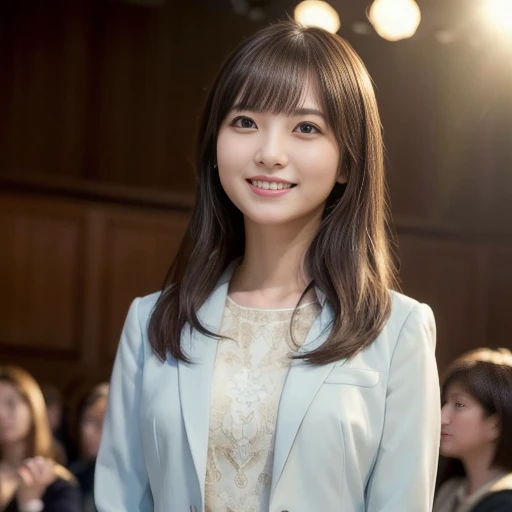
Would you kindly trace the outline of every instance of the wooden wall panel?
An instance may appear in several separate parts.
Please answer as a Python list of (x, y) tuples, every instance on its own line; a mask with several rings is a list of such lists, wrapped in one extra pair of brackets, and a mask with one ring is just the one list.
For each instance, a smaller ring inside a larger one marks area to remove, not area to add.
[(88, 47), (89, 29), (86, 1), (52, 2), (12, 1), (2, 2), (0, 9), (0, 56), (2, 68), (2, 85), (0, 89), (0, 172), (28, 175), (72, 176), (77, 177), (82, 175), (87, 145), (86, 132), (89, 68), (90, 61)]
[(401, 277), (404, 293), (430, 305), (436, 317), (438, 339), (437, 354), (439, 366), (443, 368), (462, 351), (488, 344), (486, 329), (487, 317), (489, 313), (488, 296), (488, 264), (486, 260), (487, 249), (481, 245), (466, 241), (449, 240), (441, 236), (405, 234), (400, 234), (399, 240), (401, 259)]
[(3, 202), (0, 211), (0, 231), (2, 235), (2, 250), (0, 254), (0, 307), (2, 314), (0, 325), (0, 340), (3, 345), (20, 350), (52, 351), (74, 354), (80, 340), (81, 313), (80, 298), (82, 285), (81, 266), (81, 256), (84, 244), (84, 225), (80, 216), (74, 216), (67, 212), (59, 212), (37, 205), (27, 208), (26, 201), (8, 203)]
[(105, 349), (103, 356), (107, 362), (111, 361), (117, 348), (120, 333), (129, 305), (134, 298), (158, 291), (162, 287), (163, 279), (178, 248), (185, 230), (188, 217), (184, 214), (176, 214), (168, 219), (156, 214), (123, 214), (109, 217), (105, 236), (105, 252), (106, 258), (103, 296), (104, 306), (103, 326), (101, 344)]
[(153, 206), (115, 205), (111, 201), (75, 199), (59, 195), (46, 195), (38, 193), (0, 193), (0, 232), (1, 236), (0, 267), (0, 360), (23, 366), (33, 373), (40, 382), (53, 383), (70, 394), (70, 400), (90, 385), (109, 378), (123, 323), (130, 303), (134, 298), (159, 290), (186, 228), (188, 213)]
[(500, 248), (493, 251), (490, 258), (489, 302), (487, 325), (489, 338), (495, 346), (502, 346), (512, 349), (511, 321), (512, 317), (512, 246), (505, 248)]

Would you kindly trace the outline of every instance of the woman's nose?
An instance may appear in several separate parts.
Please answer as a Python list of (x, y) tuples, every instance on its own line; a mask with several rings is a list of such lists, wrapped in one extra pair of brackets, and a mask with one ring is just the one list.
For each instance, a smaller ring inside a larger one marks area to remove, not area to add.
[(450, 423), (450, 418), (449, 409), (447, 404), (446, 404), (442, 407), (441, 412), (441, 423), (442, 425), (446, 425)]
[(278, 134), (273, 133), (269, 133), (262, 139), (261, 144), (255, 156), (256, 164), (264, 166), (269, 169), (278, 169), (284, 167), (288, 164), (288, 158), (286, 153), (285, 144), (282, 137)]

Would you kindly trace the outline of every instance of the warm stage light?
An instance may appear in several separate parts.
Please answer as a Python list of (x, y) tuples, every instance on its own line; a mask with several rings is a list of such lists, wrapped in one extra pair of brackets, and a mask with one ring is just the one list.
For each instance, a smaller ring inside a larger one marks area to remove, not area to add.
[(487, 17), (497, 28), (506, 32), (512, 37), (512, 0), (486, 0), (485, 7)]
[(414, 0), (375, 0), (370, 9), (369, 18), (377, 33), (382, 37), (390, 41), (396, 41), (411, 37), (416, 31), (421, 20), (421, 12), (419, 7)]
[(340, 19), (335, 9), (326, 2), (318, 0), (305, 0), (297, 5), (294, 12), (294, 17), (295, 21), (303, 25), (310, 26), (318, 26), (332, 33), (336, 33), (340, 27)]

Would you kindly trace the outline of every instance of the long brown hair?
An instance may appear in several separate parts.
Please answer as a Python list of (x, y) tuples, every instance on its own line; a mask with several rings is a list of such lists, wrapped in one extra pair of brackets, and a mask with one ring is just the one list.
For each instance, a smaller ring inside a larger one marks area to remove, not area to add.
[(388, 244), (386, 193), (381, 125), (371, 80), (361, 60), (346, 41), (319, 28), (301, 26), (291, 22), (281, 22), (261, 30), (243, 42), (224, 63), (212, 87), (204, 109), (198, 136), (197, 163), (198, 184), (196, 201), (188, 228), (178, 253), (172, 264), (149, 322), (149, 339), (155, 353), (163, 360), (168, 352), (177, 359), (188, 360), (180, 345), (180, 335), (185, 324), (210, 337), (218, 337), (200, 324), (196, 313), (214, 288), (221, 274), (232, 260), (243, 255), (245, 240), (243, 216), (223, 191), (216, 166), (216, 144), (220, 125), (236, 101), (239, 109), (285, 114), (292, 113), (303, 99), (305, 84), (313, 82), (317, 88), (328, 123), (336, 137), (340, 151), (340, 169), (348, 178), (346, 185), (335, 185), (327, 201), (321, 224), (306, 254), (305, 269), (311, 280), (302, 297), (314, 286), (323, 292), (334, 313), (333, 326), (326, 342), (315, 351), (299, 356), (314, 364), (321, 364), (352, 356), (373, 342), (389, 317), (391, 306), (389, 290), (395, 283), (395, 272)]
[(46, 406), (42, 392), (40, 387), (33, 377), (26, 371), (16, 366), (7, 365), (5, 366), (0, 366), (0, 381), (7, 382), (11, 384), (18, 392), (29, 407), (31, 414), (31, 427), (26, 449), (25, 458), (40, 456), (55, 459), (55, 448), (52, 434), (47, 414)]

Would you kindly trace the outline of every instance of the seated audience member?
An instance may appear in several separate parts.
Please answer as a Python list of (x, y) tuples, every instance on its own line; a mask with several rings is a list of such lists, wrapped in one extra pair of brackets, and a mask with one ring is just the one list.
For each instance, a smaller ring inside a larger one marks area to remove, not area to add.
[(26, 371), (13, 366), (0, 366), (0, 512), (82, 512), (82, 502), (79, 488), (70, 472), (55, 461), (55, 449), (44, 400), (40, 387)]
[(47, 413), (55, 445), (56, 455), (56, 460), (59, 464), (66, 465), (68, 461), (68, 454), (66, 449), (64, 440), (65, 436), (64, 419), (64, 409), (62, 404), (61, 393), (55, 386), (48, 384), (40, 385), (42, 391), (46, 406)]
[(443, 377), (442, 386), (441, 443), (440, 450), (441, 456), (450, 458), (444, 472), (440, 472), (439, 488), (434, 503), (434, 512), (512, 512), (512, 353), (505, 349), (478, 349), (462, 356), (452, 363)]
[(77, 479), (81, 488), (84, 499), (84, 504), (85, 512), (94, 512), (95, 510), (93, 495), (94, 485), (94, 474), (97, 455), (101, 438), (104, 417), (107, 403), (108, 393), (108, 383), (103, 383), (93, 388), (90, 393), (86, 396), (81, 406), (79, 413), (79, 443), (80, 457), (69, 467)]

